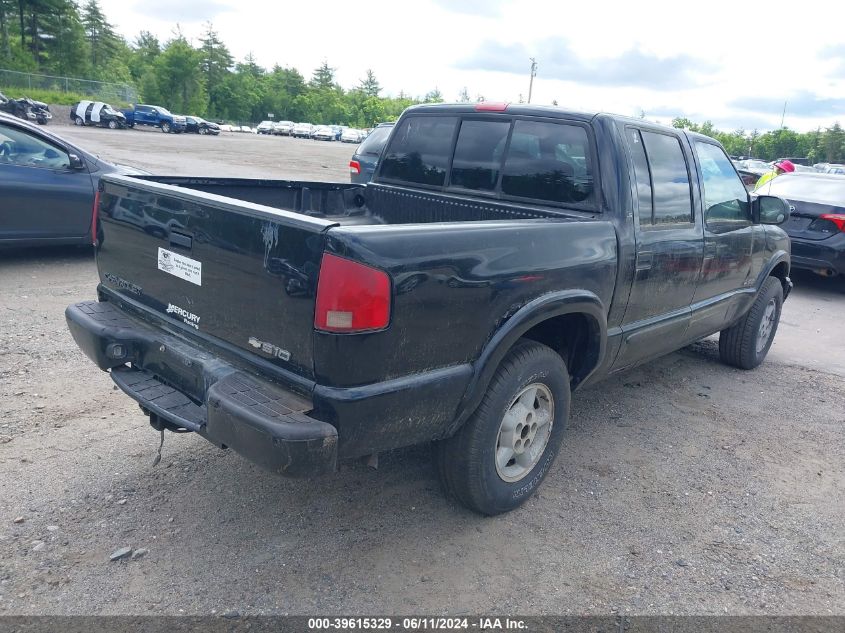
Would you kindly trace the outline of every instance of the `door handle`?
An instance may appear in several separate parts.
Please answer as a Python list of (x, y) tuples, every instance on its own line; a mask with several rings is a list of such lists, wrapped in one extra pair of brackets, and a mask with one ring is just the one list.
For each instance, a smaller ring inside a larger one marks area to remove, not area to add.
[(188, 235), (177, 232), (178, 231), (171, 230), (170, 235), (170, 245), (172, 246), (184, 248), (190, 250), (192, 247), (192, 237)]
[(637, 254), (636, 263), (636, 271), (644, 270), (648, 270), (652, 268), (653, 260), (653, 252), (646, 251), (642, 251)]

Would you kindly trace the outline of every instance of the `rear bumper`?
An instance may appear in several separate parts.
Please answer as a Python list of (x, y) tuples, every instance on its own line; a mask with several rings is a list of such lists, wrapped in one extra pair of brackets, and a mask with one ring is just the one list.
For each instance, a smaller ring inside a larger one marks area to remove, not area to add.
[(845, 233), (841, 233), (824, 240), (815, 241), (796, 238), (791, 238), (791, 261), (794, 268), (808, 269), (812, 270), (829, 269), (839, 274), (845, 274)]
[(131, 317), (109, 302), (83, 302), (66, 308), (66, 320), (75, 341), (87, 356), (103, 370), (110, 371), (116, 385), (138, 402), (156, 428), (183, 429), (197, 432), (219, 446), (231, 448), (262, 467), (282, 475), (297, 477), (312, 476), (335, 470), (337, 462), (337, 429), (332, 425), (308, 416), (313, 407), (311, 399), (245, 372), (176, 336)]

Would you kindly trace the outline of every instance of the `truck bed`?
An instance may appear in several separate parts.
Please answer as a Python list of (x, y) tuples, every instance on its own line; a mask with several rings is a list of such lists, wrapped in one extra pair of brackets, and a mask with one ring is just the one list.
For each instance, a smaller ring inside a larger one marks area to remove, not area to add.
[(477, 197), (465, 199), (451, 194), (447, 196), (433, 192), (410, 191), (404, 188), (372, 183), (364, 185), (319, 182), (225, 178), (205, 178), (145, 176), (143, 180), (239, 200), (327, 220), (342, 225), (414, 224), (419, 223), (490, 221), (555, 217), (585, 217), (584, 213), (536, 207), (492, 200), (481, 203)]

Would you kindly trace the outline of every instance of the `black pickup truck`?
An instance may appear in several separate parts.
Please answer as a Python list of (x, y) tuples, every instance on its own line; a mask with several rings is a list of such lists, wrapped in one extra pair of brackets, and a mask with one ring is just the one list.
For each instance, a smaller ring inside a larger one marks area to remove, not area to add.
[[(156, 430), (193, 431), (279, 474), (307, 477), (335, 469), (339, 459), (371, 456), (393, 448), (434, 441), (437, 468), (446, 490), (470, 508), (491, 515), (518, 507), (540, 485), (562, 443), (573, 390), (720, 331), (720, 357), (730, 365), (750, 370), (763, 361), (775, 335), (783, 302), (791, 288), (789, 239), (778, 226), (789, 216), (788, 204), (776, 197), (750, 198), (723, 148), (711, 138), (634, 119), (529, 106), (421, 105), (405, 111), (390, 136), (373, 181), (367, 185), (205, 178), (103, 176), (96, 206), (105, 236), (97, 251), (99, 301), (70, 305), (65, 316), (77, 344), (145, 411)], [(144, 216), (160, 230), (144, 230)]]

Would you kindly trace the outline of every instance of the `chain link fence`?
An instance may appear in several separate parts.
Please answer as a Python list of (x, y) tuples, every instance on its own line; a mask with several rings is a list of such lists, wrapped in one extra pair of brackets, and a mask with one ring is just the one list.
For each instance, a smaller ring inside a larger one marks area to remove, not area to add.
[(109, 102), (118, 102), (135, 103), (137, 99), (137, 91), (132, 87), (125, 84), (120, 84), (65, 77), (53, 76), (0, 69), (0, 85), (7, 89), (14, 88), (24, 91), (34, 89), (77, 94), (94, 99)]

